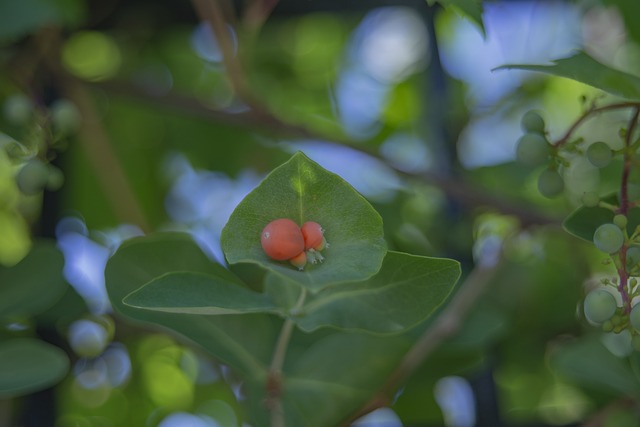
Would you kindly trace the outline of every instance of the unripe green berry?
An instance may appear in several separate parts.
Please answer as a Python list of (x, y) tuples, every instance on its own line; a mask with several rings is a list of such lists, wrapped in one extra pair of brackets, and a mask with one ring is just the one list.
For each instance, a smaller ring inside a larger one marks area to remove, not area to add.
[(7, 98), (4, 102), (3, 109), (4, 115), (7, 121), (14, 125), (18, 125), (18, 126), (26, 124), (33, 114), (34, 107), (30, 99), (26, 96), (22, 94), (16, 94)]
[(628, 221), (626, 216), (621, 214), (618, 214), (614, 216), (613, 223), (623, 230), (626, 228)]
[(588, 147), (586, 152), (588, 161), (597, 167), (600, 168), (607, 166), (610, 162), (613, 156), (613, 153), (611, 149), (605, 142), (600, 141), (592, 144)]
[(588, 192), (584, 193), (581, 200), (584, 206), (589, 207), (595, 207), (599, 205), (600, 199), (597, 193), (593, 192)]
[(564, 181), (560, 174), (556, 170), (552, 169), (547, 169), (542, 172), (538, 178), (538, 189), (540, 193), (544, 196), (548, 198), (552, 198), (557, 196), (563, 192), (564, 188)]
[(49, 170), (46, 164), (45, 164), (40, 160), (35, 158), (28, 161), (18, 172), (16, 176), (16, 182), (21, 192), (26, 195), (33, 195), (39, 193), (47, 184), (49, 177)]
[(521, 120), (521, 127), (524, 132), (527, 132), (544, 134), (545, 128), (545, 124), (544, 120), (539, 113), (533, 110), (531, 110), (524, 114)]
[(619, 251), (624, 242), (624, 236), (619, 227), (611, 223), (601, 225), (597, 228), (594, 234), (593, 241), (596, 247), (603, 252), (611, 254)]
[(59, 99), (50, 108), (52, 122), (56, 131), (57, 132), (62, 135), (68, 135), (77, 131), (81, 122), (81, 115), (79, 110), (74, 103), (66, 99)]
[(550, 152), (550, 146), (545, 137), (536, 133), (527, 133), (518, 140), (516, 148), (516, 159), (521, 163), (533, 167), (545, 164), (548, 160)]
[(104, 326), (90, 320), (81, 319), (74, 322), (70, 325), (68, 336), (69, 342), (75, 353), (82, 357), (91, 358), (99, 356), (104, 350), (109, 343), (109, 336), (108, 332)]
[[(627, 269), (630, 270), (635, 267), (637, 266), (640, 261), (640, 247), (636, 246), (632, 246), (627, 250), (626, 255), (626, 261)], [(636, 279), (631, 279), (634, 280)]]
[(617, 304), (613, 295), (604, 289), (596, 289), (588, 293), (584, 301), (584, 313), (586, 318), (593, 323), (600, 324), (608, 320), (611, 322), (612, 326), (616, 326), (612, 318), (616, 312)]

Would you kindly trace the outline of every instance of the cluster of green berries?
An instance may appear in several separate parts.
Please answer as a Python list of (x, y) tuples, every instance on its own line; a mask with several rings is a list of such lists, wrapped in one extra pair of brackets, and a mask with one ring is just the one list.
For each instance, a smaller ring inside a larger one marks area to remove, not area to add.
[[(584, 301), (584, 315), (592, 323), (601, 327), (603, 331), (619, 333), (627, 329), (631, 331), (633, 347), (640, 352), (640, 304), (635, 304), (628, 313), (623, 300), (620, 307), (615, 296), (619, 294), (617, 280), (604, 279), (603, 283), (605, 287), (596, 289), (588, 293)], [(640, 296), (640, 289), (638, 279), (640, 275), (640, 247), (635, 234), (628, 238), (626, 231), (628, 220), (626, 216), (619, 214), (614, 216), (613, 221), (599, 226), (595, 231), (593, 237), (593, 243), (599, 250), (610, 255), (613, 261), (619, 268), (623, 268), (628, 279), (625, 287), (626, 297), (633, 303), (634, 299)], [(625, 265), (621, 266), (623, 258)]]
[(81, 118), (80, 112), (72, 101), (65, 99), (59, 99), (46, 108), (36, 106), (31, 99), (23, 94), (15, 94), (6, 98), (2, 104), (3, 119), (10, 125), (17, 127), (14, 131), (20, 133), (20, 128), (24, 134), (20, 139), (21, 143), (14, 143), (19, 149), (6, 145), (8, 155), (17, 159), (15, 178), (19, 190), (26, 195), (37, 195), (45, 189), (52, 191), (59, 189), (63, 185), (64, 177), (62, 171), (47, 162), (46, 156), (49, 147), (57, 141), (73, 134), (79, 129)]
[(315, 264), (324, 260), (320, 252), (326, 248), (328, 244), (324, 236), (324, 230), (317, 222), (309, 221), (304, 223), (301, 227), (292, 220), (287, 218), (281, 218), (272, 221), (265, 226), (261, 233), (261, 244), (264, 251), (271, 259), (278, 261), (287, 261), (302, 271), (308, 261)]
[(552, 198), (561, 194), (564, 190), (565, 184), (559, 168), (568, 165), (568, 160), (560, 155), (564, 152), (579, 152), (585, 155), (589, 162), (597, 168), (603, 168), (609, 165), (614, 155), (613, 151), (607, 143), (600, 141), (590, 144), (585, 150), (576, 146), (582, 144), (581, 140), (566, 144), (551, 144), (546, 136), (544, 119), (535, 111), (529, 111), (521, 118), (521, 127), (524, 133), (517, 142), (516, 149), (516, 160), (524, 165), (531, 167), (547, 166), (538, 177), (538, 191), (546, 197)]
[(538, 177), (538, 190), (545, 196), (551, 198), (556, 196), (562, 193), (564, 189), (564, 181), (557, 168), (554, 158), (555, 148), (548, 140), (545, 134), (545, 123), (540, 114), (535, 111), (528, 111), (522, 118), (521, 123), (521, 127), (524, 133), (517, 142), (516, 151), (516, 158), (518, 162), (531, 167), (538, 167), (546, 164), (549, 166), (542, 171)]

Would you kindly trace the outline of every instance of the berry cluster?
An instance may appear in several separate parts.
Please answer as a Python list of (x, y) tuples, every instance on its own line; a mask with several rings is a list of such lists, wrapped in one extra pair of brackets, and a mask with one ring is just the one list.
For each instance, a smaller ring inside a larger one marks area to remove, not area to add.
[[(545, 131), (545, 121), (536, 111), (529, 111), (521, 118), (521, 127), (524, 133), (517, 142), (516, 149), (516, 160), (524, 165), (531, 167), (547, 166), (538, 177), (538, 190), (544, 196), (550, 198), (556, 197), (564, 191), (565, 183), (560, 171), (569, 165), (569, 158), (575, 154), (584, 155), (592, 165), (598, 168), (603, 168), (609, 165), (615, 154), (606, 142), (600, 141), (592, 143), (585, 147), (585, 141), (581, 139), (570, 141), (563, 139), (553, 143), (548, 140)], [(591, 204), (598, 204), (597, 193), (587, 195), (591, 200)]]
[(320, 252), (329, 246), (324, 237), (324, 231), (318, 223), (311, 221), (306, 222), (300, 227), (292, 220), (285, 218), (281, 218), (272, 221), (263, 228), (261, 235), (261, 242), (264, 252), (272, 259), (279, 261), (288, 261), (300, 270), (303, 270), (308, 261), (313, 264), (324, 261), (324, 258)]
[[(592, 323), (602, 327), (603, 331), (619, 333), (626, 329), (630, 329), (633, 337), (633, 346), (640, 351), (640, 305), (635, 301), (640, 295), (640, 288), (637, 276), (640, 276), (640, 230), (629, 235), (627, 231), (628, 220), (625, 215), (619, 214), (614, 216), (613, 222), (600, 225), (596, 230), (593, 237), (594, 246), (603, 252), (609, 254), (619, 273), (619, 278), (602, 280), (603, 286), (588, 292), (584, 302), (584, 315)], [(620, 296), (620, 301), (615, 297)]]

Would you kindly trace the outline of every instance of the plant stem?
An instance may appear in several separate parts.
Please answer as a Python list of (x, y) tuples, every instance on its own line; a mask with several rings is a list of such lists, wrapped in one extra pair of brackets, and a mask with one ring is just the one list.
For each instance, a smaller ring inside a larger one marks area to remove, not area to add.
[[(267, 393), (267, 399), (266, 404), (271, 413), (271, 427), (285, 427), (284, 414), (280, 398), (282, 394), (282, 368), (294, 326), (294, 322), (288, 317), (283, 324), (273, 354), (266, 385)], [(305, 288), (303, 288), (296, 303), (290, 312), (299, 311), (303, 305), (306, 298), (307, 292)]]
[(558, 148), (568, 142), (571, 136), (579, 126), (593, 115), (608, 111), (627, 108), (635, 108), (636, 110), (640, 107), (640, 103), (636, 102), (621, 102), (598, 107), (592, 106), (575, 121), (561, 138), (551, 145)]

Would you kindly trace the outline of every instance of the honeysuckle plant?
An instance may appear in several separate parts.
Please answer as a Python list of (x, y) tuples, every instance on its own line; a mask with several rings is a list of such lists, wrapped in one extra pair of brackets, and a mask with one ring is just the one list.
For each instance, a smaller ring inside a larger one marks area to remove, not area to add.
[[(427, 320), (448, 297), (460, 275), (460, 264), (454, 260), (419, 256), (387, 250), (381, 217), (365, 199), (340, 177), (324, 169), (299, 152), (269, 174), (235, 209), (222, 233), (222, 247), (229, 265), (256, 264), (264, 273), (262, 282), (247, 283), (232, 271), (206, 257), (189, 236), (173, 233), (157, 233), (127, 241), (109, 261), (106, 270), (107, 287), (114, 309), (130, 318), (167, 327), (191, 339), (240, 373), (244, 379), (249, 421), (254, 425), (291, 426), (319, 426), (339, 425), (372, 397), (415, 339), (406, 332)], [(286, 261), (273, 260), (261, 245), (261, 234), (268, 223), (286, 217), (300, 226), (309, 220), (321, 224), (329, 246), (323, 249), (323, 262), (309, 263), (300, 269)]]

